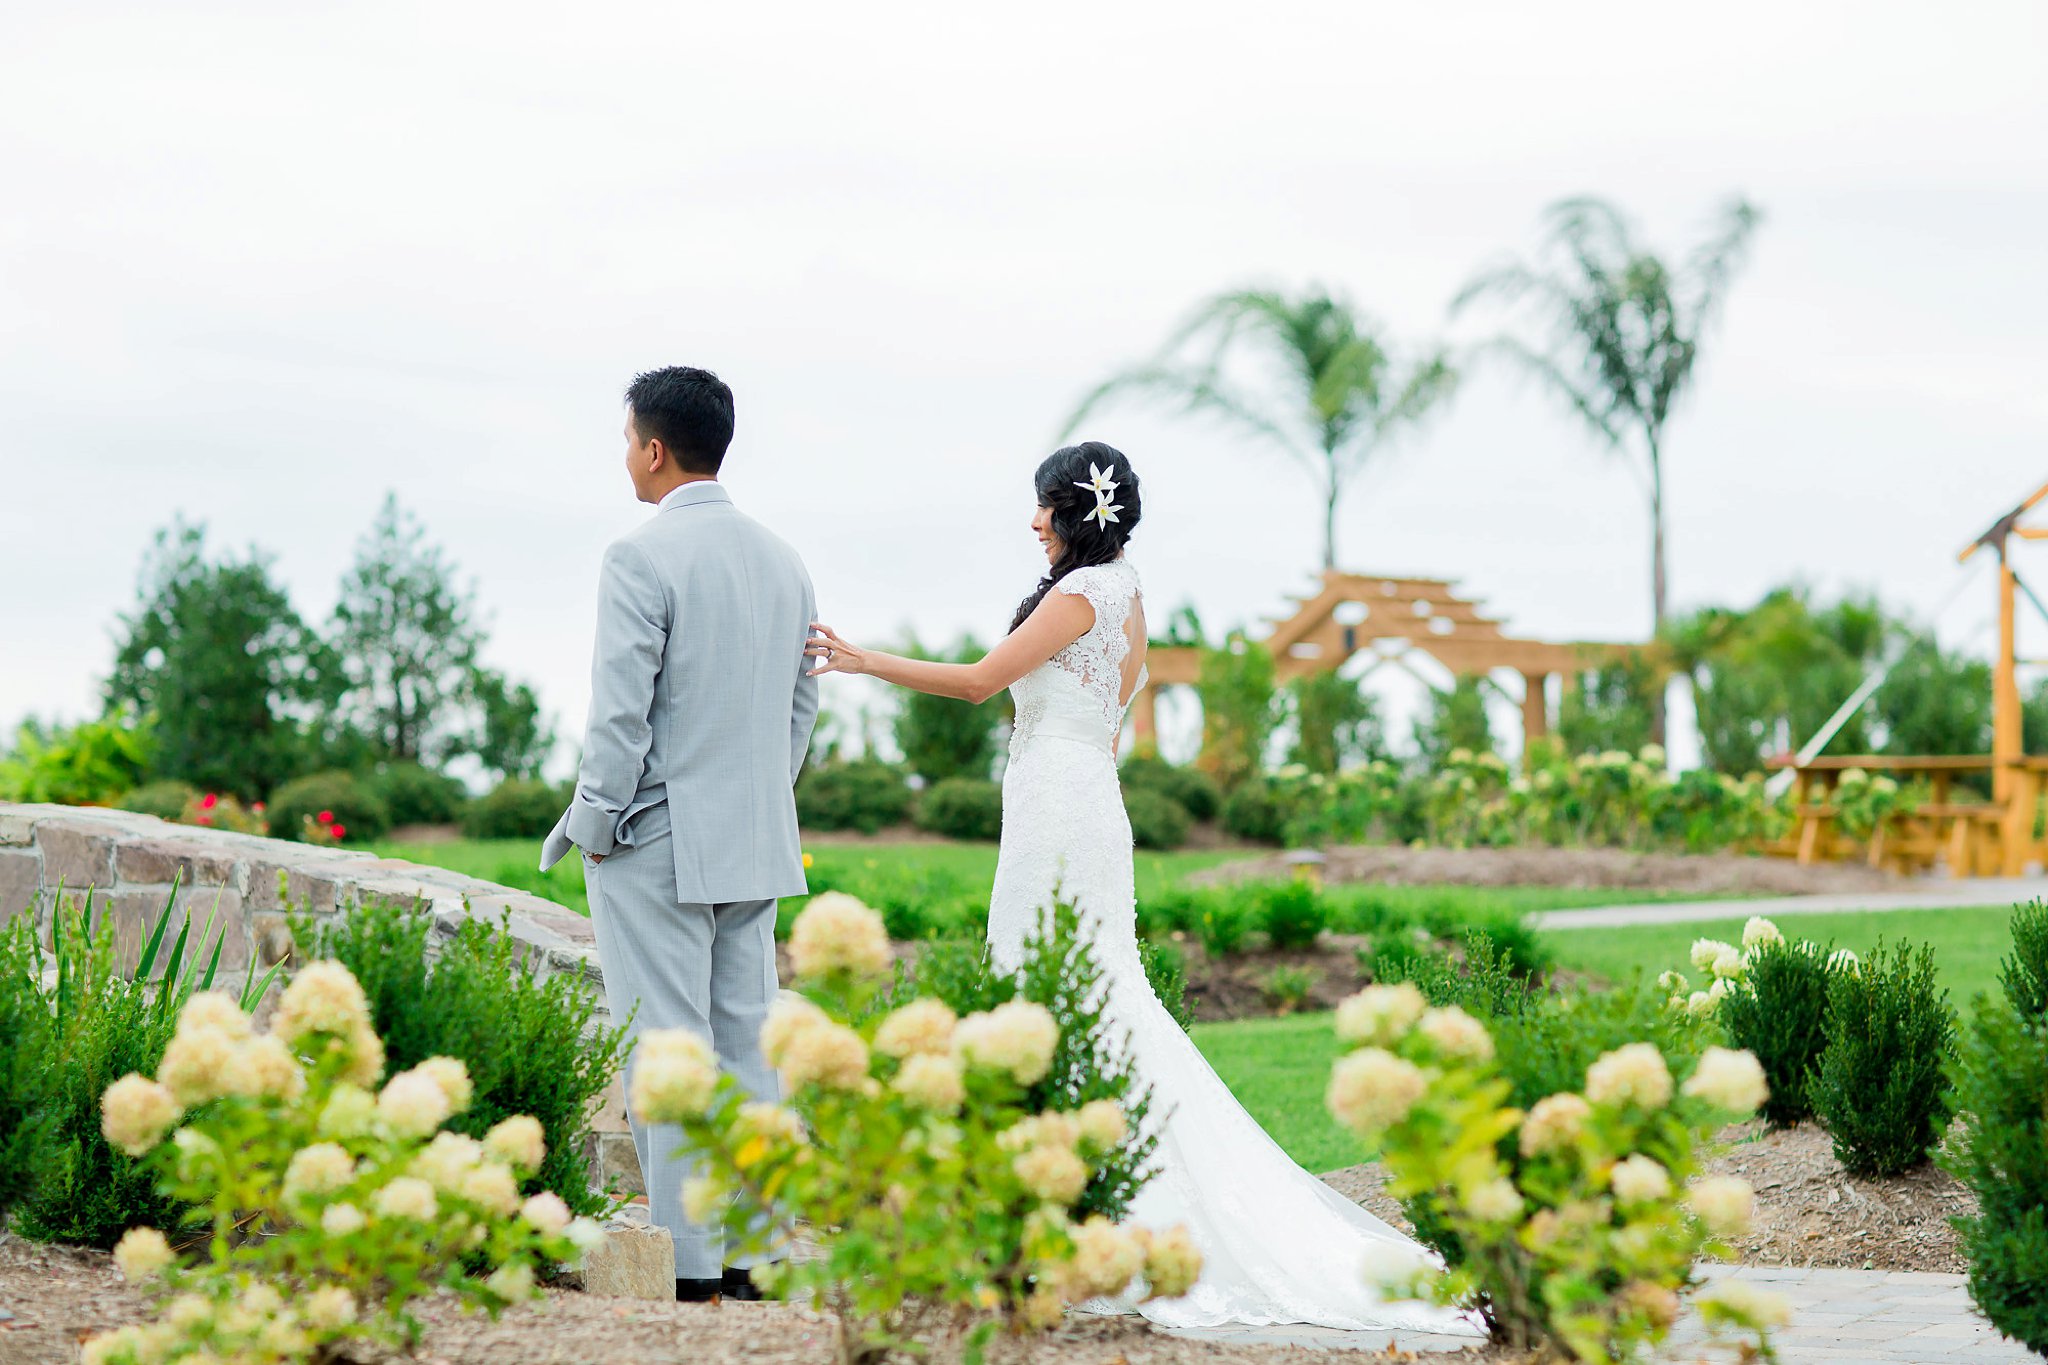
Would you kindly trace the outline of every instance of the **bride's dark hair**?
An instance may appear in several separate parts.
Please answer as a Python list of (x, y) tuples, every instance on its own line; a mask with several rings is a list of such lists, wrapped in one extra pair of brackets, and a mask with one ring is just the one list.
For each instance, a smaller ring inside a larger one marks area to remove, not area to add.
[[(1052, 511), (1052, 529), (1064, 547), (1048, 573), (1018, 607), (1009, 630), (1017, 630), (1061, 579), (1080, 568), (1112, 562), (1119, 557), (1141, 518), (1140, 482), (1126, 456), (1102, 442), (1087, 442), (1058, 450), (1039, 466), (1034, 479), (1039, 505)], [(1097, 507), (1097, 496), (1088, 488), (1091, 466), (1107, 471), (1117, 487), (1110, 500), (1118, 508), (1116, 521), (1105, 524), (1089, 516)]]

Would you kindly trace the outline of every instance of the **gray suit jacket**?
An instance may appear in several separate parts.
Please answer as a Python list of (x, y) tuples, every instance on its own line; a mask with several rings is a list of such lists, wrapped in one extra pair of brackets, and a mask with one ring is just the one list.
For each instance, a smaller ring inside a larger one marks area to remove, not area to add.
[(806, 894), (793, 792), (816, 722), (818, 686), (803, 655), (816, 603), (807, 571), (791, 547), (735, 508), (727, 491), (714, 481), (687, 485), (672, 504), (608, 549), (601, 574), (591, 707), (582, 763), (572, 803), (543, 846), (543, 871), (575, 848), (606, 857), (664, 818), (672, 831), (678, 903), (720, 904)]

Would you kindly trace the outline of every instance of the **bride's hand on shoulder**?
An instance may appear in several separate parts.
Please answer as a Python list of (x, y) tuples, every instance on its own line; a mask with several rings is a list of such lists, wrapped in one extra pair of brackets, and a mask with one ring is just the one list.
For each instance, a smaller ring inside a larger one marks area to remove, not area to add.
[(837, 635), (829, 626), (814, 621), (812, 625), (813, 635), (806, 649), (806, 655), (816, 661), (810, 672), (810, 677), (829, 673), (863, 674), (866, 670), (867, 651), (849, 643)]

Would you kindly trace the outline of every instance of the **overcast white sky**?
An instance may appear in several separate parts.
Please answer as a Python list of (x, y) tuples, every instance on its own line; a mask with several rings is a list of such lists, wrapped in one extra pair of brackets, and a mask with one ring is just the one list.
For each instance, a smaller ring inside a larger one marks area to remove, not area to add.
[[(1745, 600), (1794, 575), (1928, 610), (1946, 591), (1958, 547), (2047, 476), (2048, 12), (2037, 1), (1148, 5), (409, 4), (193, 3), (7, 5), (0, 24), (0, 719), (90, 711), (148, 534), (178, 511), (210, 523), (217, 541), (272, 550), (302, 612), (323, 619), (355, 539), (393, 488), (478, 581), (499, 665), (534, 679), (569, 734), (580, 731), (599, 552), (641, 516), (618, 470), (619, 389), (635, 370), (672, 362), (713, 366), (737, 389), (741, 428), (727, 471), (737, 501), (801, 547), (833, 624), (855, 636), (995, 634), (1037, 570), (1028, 479), (1076, 397), (1112, 367), (1147, 354), (1198, 297), (1237, 283), (1332, 284), (1410, 338), (1474, 339), (1444, 319), (1447, 298), (1487, 258), (1534, 245), (1538, 211), (1559, 195), (1595, 191), (1628, 207), (1652, 241), (1683, 249), (1725, 194), (1746, 192), (1769, 214), (1669, 446), (1675, 594), (1682, 603)], [(1361, 570), (1452, 576), (1523, 632), (1554, 638), (1637, 638), (1648, 628), (1647, 524), (1637, 486), (1550, 403), (1501, 374), (1476, 374), (1447, 416), (1384, 463), (1344, 515), (1344, 559)], [(1146, 521), (1134, 544), (1156, 611), (1189, 599), (1216, 625), (1272, 611), (1316, 563), (1311, 489), (1281, 459), (1196, 424), (1120, 409), (1089, 428), (1128, 452), (1146, 480)], [(1964, 637), (1990, 607), (1988, 588), (1963, 600), (1950, 624)]]

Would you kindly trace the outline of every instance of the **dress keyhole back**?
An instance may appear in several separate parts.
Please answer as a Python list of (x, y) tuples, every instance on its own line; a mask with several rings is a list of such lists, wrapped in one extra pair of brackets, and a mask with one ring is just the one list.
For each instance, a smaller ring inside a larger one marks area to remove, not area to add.
[(1127, 646), (1126, 656), (1122, 664), (1119, 697), (1119, 706), (1128, 708), (1140, 688), (1145, 668), (1148, 640), (1142, 595), (1133, 596), (1130, 610), (1123, 625)]

